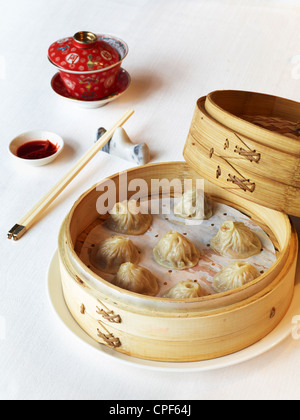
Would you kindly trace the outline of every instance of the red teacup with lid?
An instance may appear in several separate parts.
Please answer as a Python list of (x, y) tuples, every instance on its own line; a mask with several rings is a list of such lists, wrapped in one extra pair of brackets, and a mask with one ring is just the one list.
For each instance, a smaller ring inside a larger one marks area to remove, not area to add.
[(77, 33), (72, 37), (65, 38), (55, 42), (50, 47), (48, 51), (48, 57), (50, 61), (58, 70), (65, 86), (71, 96), (77, 99), (89, 101), (98, 100), (113, 94), (114, 88), (120, 72), (122, 62), (128, 53), (128, 47), (126, 43), (120, 39), (109, 35), (97, 35), (91, 32), (82, 31)]

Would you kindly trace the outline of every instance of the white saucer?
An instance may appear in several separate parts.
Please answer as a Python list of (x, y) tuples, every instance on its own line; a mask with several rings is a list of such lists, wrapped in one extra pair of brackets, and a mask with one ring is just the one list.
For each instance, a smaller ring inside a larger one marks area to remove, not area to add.
[(60, 74), (56, 73), (53, 77), (51, 81), (51, 86), (53, 91), (64, 100), (68, 102), (72, 103), (82, 108), (91, 109), (98, 108), (104, 106), (109, 103), (117, 99), (124, 94), (129, 87), (131, 83), (131, 78), (128, 72), (122, 68), (121, 69), (117, 81), (115, 85), (115, 92), (108, 96), (99, 100), (85, 101), (73, 97), (69, 94), (62, 81)]
[(270, 350), (289, 337), (292, 339), (293, 317), (299, 313), (300, 305), (300, 278), (296, 284), (294, 298), (286, 316), (275, 330), (262, 340), (250, 347), (234, 354), (216, 359), (204, 361), (179, 363), (159, 362), (134, 358), (120, 353), (96, 342), (84, 332), (71, 315), (66, 305), (62, 291), (61, 280), (58, 258), (57, 251), (53, 258), (49, 269), (48, 278), (48, 289), (50, 300), (55, 312), (62, 323), (80, 340), (94, 350), (103, 354), (103, 357), (110, 357), (117, 361), (145, 369), (173, 372), (196, 372), (214, 370), (239, 364), (252, 359)]

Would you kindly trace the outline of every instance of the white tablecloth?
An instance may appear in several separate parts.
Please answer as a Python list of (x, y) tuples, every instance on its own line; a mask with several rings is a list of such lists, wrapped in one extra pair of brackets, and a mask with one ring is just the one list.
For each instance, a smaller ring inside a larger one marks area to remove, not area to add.
[[(291, 335), (276, 347), (253, 359), (237, 365), (211, 371), (189, 372), (160, 372), (125, 364), (87, 346), (68, 331), (53, 311), (48, 294), (48, 269), (56, 249), (59, 228), (68, 211), (80, 194), (105, 177), (134, 165), (123, 160), (100, 152), (59, 198), (37, 225), (19, 242), (7, 241), (6, 233), (78, 159), (91, 146), (98, 126), (109, 127), (131, 107), (137, 111), (124, 127), (134, 142), (147, 142), (152, 152), (152, 162), (183, 160), (182, 153), (197, 99), (215, 89), (236, 89), (260, 91), (300, 101), (300, 1), (254, 0), (89, 0), (84, 2), (65, 0), (17, 0), (0, 2), (0, 174), (1, 196), (0, 219), (1, 242), (0, 337), (0, 399), (68, 399), (157, 400), (248, 399), (298, 399), (300, 395), (300, 341)], [(58, 39), (71, 35), (80, 30), (117, 35), (127, 41), (130, 51), (123, 65), (132, 77), (131, 87), (119, 100), (99, 109), (85, 110), (65, 102), (51, 91), (50, 81), (56, 70), (47, 60), (48, 46)], [(67, 143), (64, 153), (51, 165), (41, 168), (20, 165), (11, 160), (7, 148), (12, 138), (23, 132), (40, 128), (59, 133)], [(299, 219), (293, 219), (300, 231)]]

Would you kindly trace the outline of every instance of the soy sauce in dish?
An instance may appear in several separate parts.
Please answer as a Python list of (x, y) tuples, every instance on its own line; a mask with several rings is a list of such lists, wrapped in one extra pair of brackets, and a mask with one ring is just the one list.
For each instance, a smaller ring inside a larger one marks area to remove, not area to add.
[(17, 153), (17, 155), (19, 158), (32, 160), (37, 159), (41, 159), (49, 157), (53, 155), (58, 151), (59, 147), (58, 145), (55, 145), (48, 140), (44, 141), (45, 140), (38, 140), (36, 141), (31, 141), (26, 143), (18, 148)]

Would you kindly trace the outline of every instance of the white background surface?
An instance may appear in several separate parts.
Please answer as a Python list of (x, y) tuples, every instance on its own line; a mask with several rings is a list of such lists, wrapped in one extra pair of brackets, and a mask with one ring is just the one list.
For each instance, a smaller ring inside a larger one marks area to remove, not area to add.
[[(230, 88), (265, 92), (300, 101), (300, 1), (254, 0), (92, 0), (81, 1), (36, 0), (2, 0), (0, 6), (0, 187), (1, 195), (0, 218), (1, 245), (0, 262), (0, 399), (111, 399), (115, 400), (180, 399), (300, 399), (300, 341), (289, 338), (266, 354), (240, 365), (209, 372), (195, 373), (171, 373), (153, 372), (122, 364), (90, 350), (74, 337), (59, 323), (50, 306), (47, 291), (48, 268), (57, 247), (58, 230), (65, 216), (79, 195), (104, 177), (133, 166), (128, 162), (100, 153), (59, 198), (40, 222), (18, 243), (6, 240), (6, 233), (77, 160), (91, 146), (98, 126), (109, 127), (129, 109), (134, 108), (136, 112), (125, 127), (133, 142), (147, 142), (153, 153), (153, 161), (183, 160), (182, 153), (197, 99), (213, 90)], [(48, 46), (57, 39), (72, 35), (79, 30), (113, 34), (122, 38), (129, 44), (130, 52), (123, 66), (132, 76), (131, 89), (119, 100), (97, 110), (83, 110), (61, 100), (51, 91), (50, 80), (56, 71), (47, 60)], [(10, 139), (23, 132), (41, 128), (56, 132), (63, 137), (68, 147), (56, 162), (47, 167), (33, 168), (18, 165), (10, 159), (7, 150)], [(294, 219), (300, 232), (298, 219)]]

